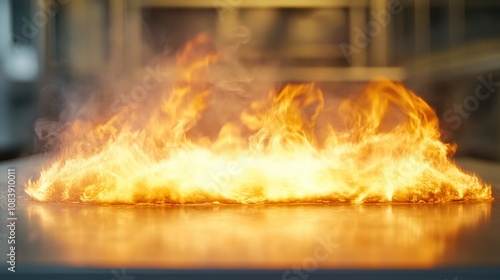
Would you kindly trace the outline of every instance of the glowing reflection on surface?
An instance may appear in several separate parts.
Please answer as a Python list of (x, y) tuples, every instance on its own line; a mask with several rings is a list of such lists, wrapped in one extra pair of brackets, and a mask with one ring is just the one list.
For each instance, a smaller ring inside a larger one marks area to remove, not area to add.
[(307, 262), (316, 262), (319, 268), (361, 268), (434, 267), (439, 265), (446, 252), (458, 246), (457, 235), (490, 220), (492, 203), (460, 203), (427, 205), (309, 205), (215, 206), (209, 205), (175, 207), (75, 205), (34, 203), (27, 206), (25, 215), (30, 231), (26, 245), (30, 253), (25, 255), (28, 263), (77, 266), (108, 267), (175, 268), (285, 268), (313, 266)]

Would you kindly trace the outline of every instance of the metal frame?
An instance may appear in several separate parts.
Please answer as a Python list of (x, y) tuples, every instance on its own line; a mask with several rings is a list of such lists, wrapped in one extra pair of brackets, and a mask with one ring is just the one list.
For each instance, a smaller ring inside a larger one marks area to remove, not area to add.
[[(218, 2), (234, 6), (233, 11), (244, 8), (349, 8), (349, 22), (351, 33), (351, 42), (354, 35), (353, 26), (364, 27), (366, 23), (366, 12), (368, 8), (383, 9), (389, 0), (362, 0), (356, 1), (342, 0), (338, 1), (322, 0), (303, 1), (279, 0), (274, 1), (260, 0), (247, 1), (243, 0), (173, 0), (169, 1), (159, 0), (147, 0), (141, 1), (127, 0), (123, 1), (117, 0), (110, 0), (111, 20), (111, 33), (113, 37), (113, 60), (115, 64), (114, 69), (136, 69), (137, 65), (141, 65), (141, 57), (142, 49), (141, 40), (136, 38), (141, 38), (141, 9), (154, 7), (169, 8), (215, 8)], [(368, 80), (375, 76), (387, 75), (389, 79), (400, 80), (405, 79), (405, 71), (400, 67), (387, 67), (388, 59), (388, 40), (389, 32), (386, 26), (380, 34), (376, 36), (367, 48), (362, 48), (360, 53), (353, 57), (351, 67), (330, 67), (326, 68), (308, 67), (293, 67), (279, 70), (284, 72), (280, 77), (284, 79), (301, 80), (305, 77), (310, 77), (314, 80), (333, 81), (363, 81)], [(126, 63), (121, 63), (118, 57), (122, 54), (125, 59)], [(236, 11), (231, 20), (238, 21), (238, 16)], [(371, 67), (367, 65), (373, 65), (378, 67)], [(137, 75), (143, 75), (141, 71)], [(311, 73), (316, 73), (312, 77)]]

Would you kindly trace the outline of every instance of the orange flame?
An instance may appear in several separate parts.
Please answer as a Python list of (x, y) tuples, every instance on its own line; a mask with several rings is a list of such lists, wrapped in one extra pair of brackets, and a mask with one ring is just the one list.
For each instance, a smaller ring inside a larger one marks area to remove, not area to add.
[[(314, 84), (286, 85), (280, 93), (271, 92), (266, 100), (255, 100), (241, 114), (240, 119), (221, 126), (217, 137), (196, 134), (194, 128), (210, 102), (213, 92), (208, 76), (210, 67), (221, 59), (213, 47), (209, 37), (202, 34), (188, 43), (177, 59), (178, 80), (171, 89), (165, 90), (164, 99), (154, 108), (126, 108), (105, 122), (74, 121), (62, 136), (64, 146), (58, 158), (42, 172), (39, 179), (28, 183), (26, 192), (36, 200), (43, 201), (114, 203), (278, 203), (304, 202), (441, 202), (471, 200), (492, 200), (491, 186), (483, 183), (476, 176), (464, 173), (449, 159), (455, 148), (440, 141), (437, 116), (425, 101), (399, 83), (380, 81), (370, 83), (362, 94), (342, 101), (335, 115), (323, 124), (317, 120), (327, 118), (323, 94)], [(147, 122), (137, 125), (139, 119)]]

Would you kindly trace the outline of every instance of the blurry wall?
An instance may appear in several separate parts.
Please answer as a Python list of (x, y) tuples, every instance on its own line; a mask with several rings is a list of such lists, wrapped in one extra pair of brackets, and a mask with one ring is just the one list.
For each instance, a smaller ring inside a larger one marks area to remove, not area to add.
[(41, 37), (37, 26), (23, 15), (36, 12), (29, 1), (14, 1), (0, 0), (0, 132), (0, 159), (15, 157), (23, 153), (30, 153), (33, 145), (33, 123), (38, 111), (37, 103), (38, 99), (37, 92), (41, 75), (41, 67), (42, 59), (40, 43)]
[[(200, 32), (210, 33), (222, 49), (244, 64), (262, 67), (262, 73), (272, 73), (272, 79), (280, 83), (290, 82), (317, 81), (327, 88), (340, 89), (351, 85), (355, 88), (376, 77), (383, 76), (396, 80), (402, 80), (435, 107), (442, 122), (443, 135), (447, 141), (458, 142), (460, 155), (468, 155), (500, 161), (500, 123), (498, 90), (499, 72), (498, 42), (500, 35), (500, 2), (484, 0), (273, 0), (136, 0), (0, 0), (0, 130), (0, 159), (37, 151), (37, 146), (33, 144), (33, 120), (37, 118), (57, 119), (64, 109), (63, 102), (70, 94), (80, 99), (97, 88), (102, 77), (143, 77), (145, 64), (173, 53), (189, 38)], [(481, 79), (490, 80), (489, 97), (480, 101), (476, 109), (474, 96), (476, 88), (483, 83)], [(454, 105), (466, 107), (464, 113)]]

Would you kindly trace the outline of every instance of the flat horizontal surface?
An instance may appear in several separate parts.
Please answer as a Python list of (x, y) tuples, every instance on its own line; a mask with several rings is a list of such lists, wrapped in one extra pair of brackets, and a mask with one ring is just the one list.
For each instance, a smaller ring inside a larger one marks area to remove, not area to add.
[[(280, 279), (285, 280), (290, 280), (303, 279), (298, 276), (287, 274), (287, 271), (277, 270), (167, 270), (155, 270), (89, 269), (64, 269), (56, 274), (53, 270), (43, 273), (20, 273), (8, 275), (8, 279), (19, 280), (62, 280), (73, 279), (78, 280), (82, 279), (103, 280), (120, 280), (124, 279), (131, 280), (137, 279), (150, 280), (167, 280), (171, 279), (196, 280), (225, 280), (229, 279), (248, 280), (252, 279), (265, 280), (267, 279), (272, 280)], [(420, 270), (316, 270), (306, 274), (304, 279), (315, 280), (358, 280), (362, 279), (377, 280), (397, 279), (412, 280), (479, 280), (498, 280), (500, 275), (500, 269), (469, 269), (442, 269)]]
[[(494, 193), (496, 200), (490, 203), (404, 204), (370, 204), (362, 205), (340, 204), (280, 205), (202, 205), (180, 206), (130, 206), (47, 203), (34, 202), (24, 194), (18, 200), (16, 235), (18, 270), (22, 272), (41, 267), (68, 268), (91, 268), (110, 269), (114, 268), (185, 269), (312, 269), (420, 269), (457, 267), (500, 268), (500, 190), (496, 187), (500, 180), (500, 165), (463, 158), (458, 164), (483, 177), (486, 181), (495, 184)], [(0, 165), (1, 194), (4, 201), (7, 168), (16, 167), (18, 187), (22, 187), (29, 177), (38, 175), (43, 158), (29, 158), (5, 163)], [(6, 226), (1, 226), (2, 252), (6, 252)], [(2, 253), (0, 259), (5, 265), (7, 255)], [(6, 222), (6, 211), (2, 211), (1, 220)]]

